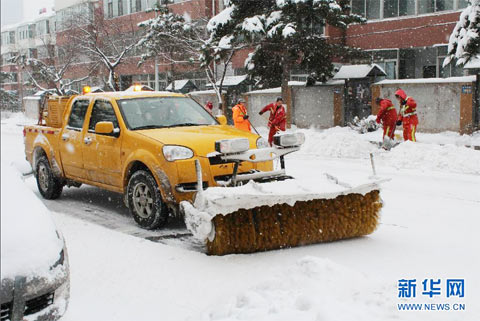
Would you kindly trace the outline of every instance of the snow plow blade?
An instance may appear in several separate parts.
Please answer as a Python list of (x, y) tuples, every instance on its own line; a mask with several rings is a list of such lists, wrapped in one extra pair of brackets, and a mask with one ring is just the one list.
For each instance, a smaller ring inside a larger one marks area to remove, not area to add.
[[(236, 253), (248, 253), (293, 247), (323, 242), (352, 238), (371, 234), (377, 227), (382, 204), (377, 183), (372, 182), (353, 188), (345, 188), (328, 179), (320, 185), (324, 188), (330, 185), (332, 192), (326, 193), (305, 193), (305, 186), (294, 180), (260, 184), (252, 182), (240, 187), (228, 188), (212, 188), (203, 193), (196, 199), (194, 204), (187, 202), (182, 203), (187, 226), (197, 239), (204, 241), (209, 255), (222, 255)], [(281, 190), (293, 191), (291, 194), (280, 194)]]
[(207, 252), (211, 255), (222, 255), (234, 253), (248, 253), (292, 247), (351, 238), (371, 234), (376, 228), (378, 221), (378, 211), (381, 206), (379, 200), (379, 190), (374, 190), (365, 195), (353, 194), (339, 196), (334, 199), (321, 199), (298, 202), (293, 206), (286, 204), (279, 204), (272, 206), (263, 206), (247, 210), (241, 209), (228, 215), (216, 215), (212, 221), (215, 229), (215, 238), (211, 241), (207, 240)]
[[(193, 204), (187, 201), (180, 202), (181, 209), (184, 214), (187, 227), (197, 239), (205, 243), (208, 255), (223, 255), (237, 253), (250, 253), (332, 241), (368, 235), (376, 229), (382, 204), (379, 193), (379, 181), (374, 177), (366, 180), (353, 178), (343, 181), (329, 174), (325, 174), (308, 181), (300, 181), (286, 175), (284, 156), (299, 149), (304, 140), (302, 135), (295, 134), (291, 135), (278, 136), (274, 147), (269, 148), (249, 150), (248, 144), (240, 140), (220, 141), (217, 145), (217, 153), (224, 161), (235, 161), (233, 175), (227, 180), (216, 184), (226, 187), (212, 187), (204, 191), (202, 187), (202, 171), (199, 160), (195, 160), (197, 177), (197, 191)], [(268, 172), (237, 173), (238, 163), (244, 161), (257, 162), (280, 158), (281, 169)]]

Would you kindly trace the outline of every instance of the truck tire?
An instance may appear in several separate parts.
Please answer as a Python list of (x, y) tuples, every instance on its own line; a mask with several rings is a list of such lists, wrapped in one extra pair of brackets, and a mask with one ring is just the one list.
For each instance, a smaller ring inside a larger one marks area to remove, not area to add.
[(37, 186), (40, 193), (45, 199), (55, 199), (59, 198), (61, 194), (63, 189), (63, 185), (57, 177), (53, 173), (48, 160), (46, 156), (41, 156), (38, 160), (36, 164), (36, 176)]
[(149, 172), (142, 170), (137, 170), (131, 177), (128, 184), (127, 191), (128, 206), (133, 217), (137, 224), (146, 229), (154, 229), (166, 224), (168, 217), (168, 209), (165, 203), (163, 202), (159, 188), (153, 176)]

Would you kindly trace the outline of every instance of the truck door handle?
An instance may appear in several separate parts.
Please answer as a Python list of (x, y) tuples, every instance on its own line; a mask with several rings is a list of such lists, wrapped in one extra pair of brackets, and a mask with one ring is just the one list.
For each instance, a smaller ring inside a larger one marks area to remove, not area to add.
[(68, 141), (69, 139), (69, 135), (67, 134), (63, 134), (62, 137), (63, 142), (64, 141)]
[(90, 145), (92, 142), (92, 138), (90, 137), (86, 137), (84, 138), (84, 142), (86, 145)]

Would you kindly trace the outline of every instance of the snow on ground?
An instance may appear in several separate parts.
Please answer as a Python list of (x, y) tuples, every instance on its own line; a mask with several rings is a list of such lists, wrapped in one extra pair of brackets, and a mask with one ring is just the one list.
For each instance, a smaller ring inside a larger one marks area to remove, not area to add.
[(365, 134), (360, 134), (349, 128), (341, 127), (335, 127), (327, 130), (304, 129), (298, 130), (305, 134), (306, 142), (302, 149), (294, 157), (302, 156), (344, 158), (369, 158), (370, 153), (374, 154), (379, 166), (391, 166), (397, 168), (407, 168), (411, 169), (445, 171), (469, 174), (480, 174), (480, 152), (471, 148), (465, 147), (461, 142), (473, 145), (480, 146), (480, 131), (471, 136), (459, 135), (451, 132), (436, 134), (418, 134), (418, 143), (404, 142), (388, 152), (377, 148), (371, 141), (381, 141), (382, 130)]
[[(336, 128), (329, 130), (303, 130), (308, 138), (304, 150), (288, 157), (286, 161), (287, 173), (312, 185), (318, 176), (327, 172), (338, 177), (362, 177), (371, 173), (369, 153), (375, 151), (378, 176), (392, 179), (383, 184), (381, 194), (384, 204), (379, 229), (368, 237), (262, 253), (213, 257), (206, 256), (199, 248), (183, 240), (164, 244), (147, 240), (149, 236), (160, 236), (165, 232), (139, 230), (126, 214), (119, 195), (89, 187), (67, 189), (60, 200), (43, 202), (54, 212), (54, 219), (66, 238), (71, 268), (71, 296), (69, 308), (62, 321), (95, 320), (298, 320), (468, 320), (480, 320), (480, 259), (479, 255), (480, 233), (480, 174), (464, 162), (476, 164), (480, 152), (455, 146), (440, 146), (436, 144), (401, 144), (389, 153), (381, 151), (352, 131)], [(22, 127), (16, 126), (20, 117), (2, 120), (1, 150), (2, 160), (21, 168), (25, 166), (23, 150)], [(465, 303), (466, 311), (398, 311), (399, 303)], [(446, 298), (444, 287), (447, 278), (465, 279), (465, 298)], [(400, 279), (417, 279), (417, 298), (399, 298), (397, 284)], [(422, 279), (441, 279), (442, 295), (431, 298), (422, 294)], [(38, 195), (33, 176), (26, 179), (27, 186)], [(424, 154), (432, 153), (449, 161), (435, 162)], [(2, 188), (8, 183), (2, 174)]]

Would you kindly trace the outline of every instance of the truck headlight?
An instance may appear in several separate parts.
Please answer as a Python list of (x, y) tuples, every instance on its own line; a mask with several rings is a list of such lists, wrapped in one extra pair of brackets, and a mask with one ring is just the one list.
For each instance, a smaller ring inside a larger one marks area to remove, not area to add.
[(302, 133), (294, 133), (292, 134), (288, 134), (278, 135), (274, 136), (274, 144), (278, 146), (285, 147), (289, 147), (298, 146), (302, 145), (305, 141), (305, 135)]
[(223, 154), (239, 153), (244, 152), (250, 149), (250, 147), (249, 140), (245, 138), (237, 138), (235, 139), (228, 139), (217, 141), (215, 143), (215, 150), (220, 153)]
[(262, 137), (259, 137), (257, 140), (256, 144), (258, 149), (264, 148), (268, 148), (269, 146), (268, 142)]
[(163, 154), (164, 156), (167, 161), (172, 161), (188, 159), (193, 157), (193, 152), (192, 150), (188, 148), (183, 146), (170, 145), (166, 145), (162, 147)]

